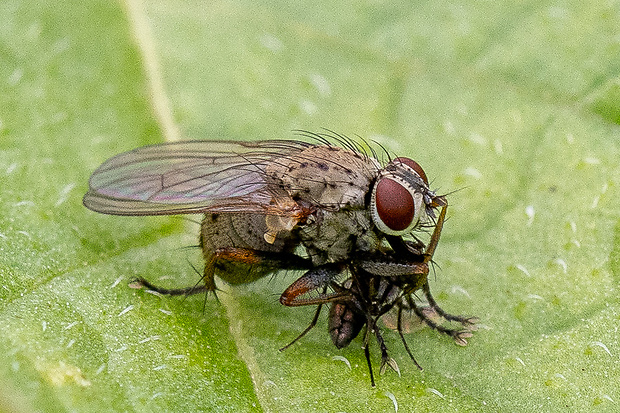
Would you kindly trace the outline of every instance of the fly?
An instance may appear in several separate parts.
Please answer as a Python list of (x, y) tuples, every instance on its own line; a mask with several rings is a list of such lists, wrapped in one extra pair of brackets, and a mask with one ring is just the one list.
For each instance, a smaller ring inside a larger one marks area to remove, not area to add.
[[(281, 294), (280, 302), (287, 306), (317, 305), (317, 310), (311, 323), (288, 347), (306, 334), (316, 324), (323, 305), (329, 305), (329, 331), (334, 346), (344, 348), (366, 327), (363, 340), (372, 385), (375, 385), (369, 350), (370, 337), (374, 334), (382, 353), (381, 373), (388, 367), (398, 371), (396, 363), (389, 355), (377, 322), (387, 312), (397, 310), (399, 335), (411, 359), (418, 366), (405, 340), (401, 326), (402, 312), (411, 310), (429, 326), (453, 337), (458, 344), (465, 344), (477, 319), (447, 314), (439, 307), (430, 292), (428, 281), (429, 266), (438, 243), (448, 207), (446, 197), (431, 192), (426, 174), (418, 163), (409, 158), (397, 157), (384, 164), (378, 161), (376, 152), (342, 135), (301, 132), (310, 141), (288, 140), (271, 140), (252, 142), (224, 141), (185, 141), (146, 146), (111, 157), (92, 174), (83, 202), (88, 209), (105, 214), (138, 216), (204, 213), (199, 241), (205, 261), (202, 284), (188, 288), (164, 289), (140, 279), (141, 285), (164, 294), (179, 295), (216, 292), (215, 276), (230, 284), (248, 283), (283, 269), (306, 271)], [(446, 320), (461, 323), (462, 329), (446, 328), (430, 319), (413, 298), (417, 291), (422, 291), (432, 309)], [(433, 230), (427, 246), (415, 236), (429, 228)]]

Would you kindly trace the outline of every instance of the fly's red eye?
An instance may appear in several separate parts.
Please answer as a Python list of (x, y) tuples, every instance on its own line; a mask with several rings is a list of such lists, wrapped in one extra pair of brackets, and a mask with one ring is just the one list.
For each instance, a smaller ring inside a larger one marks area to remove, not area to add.
[(408, 166), (412, 168), (423, 180), (428, 187), (429, 183), (426, 175), (422, 167), (415, 161), (409, 158), (403, 157), (397, 157), (399, 158), (395, 158), (392, 162), (394, 163), (398, 163), (399, 162)]
[(414, 217), (415, 213), (414, 199), (408, 189), (396, 181), (388, 178), (382, 178), (377, 184), (375, 196), (376, 208), (379, 217), (384, 224), (390, 229), (394, 231), (401, 231), (406, 229), (411, 223)]

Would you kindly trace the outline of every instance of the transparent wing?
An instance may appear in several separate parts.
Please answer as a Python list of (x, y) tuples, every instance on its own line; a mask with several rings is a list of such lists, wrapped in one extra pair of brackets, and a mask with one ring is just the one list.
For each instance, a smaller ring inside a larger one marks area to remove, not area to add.
[(283, 156), (295, 154), (310, 146), (307, 142), (282, 140), (251, 142), (225, 141), (185, 141), (146, 146), (114, 156), (102, 164), (90, 177), (89, 190), (83, 200), (85, 207), (101, 213), (119, 215), (160, 215), (209, 212), (256, 212), (281, 215), (296, 215), (299, 210), (285, 192), (280, 191), (268, 182), (265, 175), (266, 165)]

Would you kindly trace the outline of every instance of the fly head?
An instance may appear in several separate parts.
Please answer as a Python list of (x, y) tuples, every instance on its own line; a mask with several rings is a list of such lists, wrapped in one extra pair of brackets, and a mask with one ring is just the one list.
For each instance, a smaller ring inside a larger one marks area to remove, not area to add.
[(442, 197), (436, 196), (434, 192), (429, 189), (429, 184), (426, 174), (420, 165), (412, 159), (399, 157), (391, 161), (380, 172), (373, 187), (371, 197), (371, 214), (373, 222), (381, 232), (393, 236), (401, 236), (410, 233), (415, 229), (427, 223), (434, 218), (434, 209), (444, 204)]

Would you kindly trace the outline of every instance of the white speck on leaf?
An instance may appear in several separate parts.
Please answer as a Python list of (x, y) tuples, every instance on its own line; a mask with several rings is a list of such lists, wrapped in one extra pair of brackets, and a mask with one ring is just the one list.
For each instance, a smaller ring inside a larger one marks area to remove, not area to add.
[(73, 322), (64, 327), (63, 330), (68, 330), (72, 328), (78, 324), (79, 324), (79, 321), (74, 321), (76, 322)]
[(590, 344), (590, 345), (597, 346), (601, 347), (601, 348), (611, 356), (613, 357), (607, 346), (603, 343), (599, 341), (595, 341), (591, 343)]
[(161, 339), (161, 336), (157, 335), (153, 336), (151, 336), (144, 339), (138, 342), (140, 344), (147, 343), (145, 342), (159, 340)]
[(62, 188), (59, 197), (55, 204), (55, 207), (57, 207), (64, 203), (68, 198), (69, 193), (74, 189), (76, 185), (75, 183), (71, 183)]
[(487, 144), (487, 139), (481, 135), (477, 133), (471, 133), (468, 139), (472, 142), (479, 145), (484, 146), (488, 145)]
[(6, 172), (7, 175), (10, 174), (17, 168), (18, 164), (16, 163), (12, 163), (7, 167)]
[(309, 115), (312, 115), (316, 113), (318, 109), (316, 105), (312, 102), (307, 100), (302, 100), (299, 104), (300, 109), (305, 113)]
[(30, 239), (32, 238), (30, 234), (28, 232), (24, 231), (17, 231), (17, 233), (25, 236)]
[(464, 174), (472, 177), (476, 179), (478, 179), (482, 178), (482, 173), (477, 169), (473, 167), (468, 167), (464, 169)]
[(7, 82), (10, 86), (14, 86), (18, 84), (22, 78), (24, 73), (23, 69), (19, 68), (18, 68), (13, 71), (9, 77)]
[(467, 297), (467, 298), (471, 298), (470, 294), (462, 287), (457, 285), (451, 287), (452, 294), (453, 293), (459, 293)]
[(427, 388), (426, 390), (429, 392), (434, 394), (438, 396), (443, 399), (446, 397), (443, 394), (437, 390), (433, 388)]
[(562, 7), (556, 6), (552, 6), (547, 9), (547, 14), (549, 17), (561, 20), (568, 18), (570, 14), (569, 13), (567, 9)]
[(503, 153), (503, 146), (501, 141), (497, 139), (494, 142), (494, 148), (497, 155), (502, 155)]
[(390, 399), (393, 403), (394, 407), (396, 413), (398, 412), (398, 403), (394, 394), (388, 391), (384, 391), (384, 395)]
[(341, 361), (345, 363), (349, 369), (350, 371), (351, 369), (351, 365), (348, 359), (345, 357), (338, 355), (332, 357), (332, 360), (339, 361)]
[(283, 42), (273, 35), (269, 34), (263, 34), (265, 35), (261, 36), (259, 40), (262, 45), (268, 49), (274, 52), (279, 52), (284, 47)]
[(110, 288), (114, 288), (115, 287), (122, 281), (123, 277), (121, 276), (119, 277), (118, 277), (110, 287)]
[(327, 79), (323, 76), (319, 74), (314, 74), (310, 76), (310, 80), (312, 84), (317, 90), (322, 97), (327, 97), (331, 95), (331, 87)]
[(555, 263), (562, 267), (564, 273), (566, 274), (567, 272), (567, 265), (566, 261), (560, 258), (558, 258), (554, 260), (554, 264)]
[(119, 317), (125, 314), (130, 311), (134, 308), (134, 305), (129, 305), (129, 306), (122, 310), (118, 315), (118, 317)]
[(163, 298), (164, 296), (160, 293), (156, 291), (148, 289), (146, 289), (145, 292), (149, 294), (151, 294), (158, 297)]
[(528, 219), (527, 226), (531, 226), (534, 220), (535, 216), (535, 211), (534, 206), (530, 205), (527, 205), (525, 209), (525, 214), (527, 215)]
[(523, 272), (526, 276), (531, 277), (531, 275), (527, 269), (522, 265), (517, 263), (516, 268)]
[(576, 233), (577, 229), (577, 226), (575, 222), (574, 221), (570, 221), (569, 224), (573, 233)]
[(444, 130), (447, 134), (452, 135), (455, 133), (455, 128), (452, 122), (450, 121), (445, 121), (443, 127), (444, 125)]

